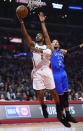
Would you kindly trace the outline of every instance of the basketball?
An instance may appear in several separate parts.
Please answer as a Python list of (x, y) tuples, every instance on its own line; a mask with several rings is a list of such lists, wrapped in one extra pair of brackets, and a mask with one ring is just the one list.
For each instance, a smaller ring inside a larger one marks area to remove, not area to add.
[(22, 18), (28, 17), (27, 16), (29, 11), (28, 10), (26, 6), (22, 5), (18, 6), (16, 9), (16, 13), (17, 17)]

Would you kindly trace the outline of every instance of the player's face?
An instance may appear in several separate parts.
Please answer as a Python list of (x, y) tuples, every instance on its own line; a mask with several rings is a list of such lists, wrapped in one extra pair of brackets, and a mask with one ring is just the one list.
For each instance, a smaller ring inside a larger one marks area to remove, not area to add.
[(58, 40), (53, 40), (52, 43), (53, 47), (56, 48), (60, 48), (60, 44), (59, 44)]
[(36, 36), (36, 41), (39, 42), (43, 42), (44, 40), (42, 33), (38, 33)]

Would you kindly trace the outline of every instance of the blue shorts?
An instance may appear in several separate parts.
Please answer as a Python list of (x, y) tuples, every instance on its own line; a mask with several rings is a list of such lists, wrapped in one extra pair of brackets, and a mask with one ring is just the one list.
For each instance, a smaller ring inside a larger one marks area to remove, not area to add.
[(54, 74), (54, 79), (56, 87), (56, 92), (59, 94), (65, 94), (63, 93), (68, 91), (68, 79), (66, 71), (62, 70), (64, 71), (56, 72)]

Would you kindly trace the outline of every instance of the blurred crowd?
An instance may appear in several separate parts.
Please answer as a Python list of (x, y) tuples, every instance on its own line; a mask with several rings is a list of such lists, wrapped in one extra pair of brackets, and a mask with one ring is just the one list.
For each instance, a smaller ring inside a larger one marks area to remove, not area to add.
[[(36, 94), (34, 90), (33, 89), (32, 81), (31, 76), (31, 71), (33, 67), (32, 60), (31, 61), (31, 56), (22, 56), (20, 57), (11, 57), (7, 58), (7, 57), (4, 58), (0, 57), (0, 101), (26, 101), (24, 100), (29, 101), (36, 100)], [(83, 102), (83, 63), (82, 54), (78, 52), (74, 53), (76, 54), (72, 54), (68, 56), (66, 56), (65, 62), (67, 73), (68, 71), (69, 85), (69, 100), (82, 100)], [(44, 100), (52, 100), (50, 93), (47, 91), (46, 90)]]

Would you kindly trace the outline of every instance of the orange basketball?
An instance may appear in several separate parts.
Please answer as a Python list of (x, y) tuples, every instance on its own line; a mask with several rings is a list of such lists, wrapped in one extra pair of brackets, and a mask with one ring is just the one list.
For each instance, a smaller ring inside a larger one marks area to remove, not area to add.
[(28, 14), (28, 10), (26, 6), (22, 5), (18, 6), (16, 9), (16, 13), (17, 17), (21, 18), (25, 18)]

